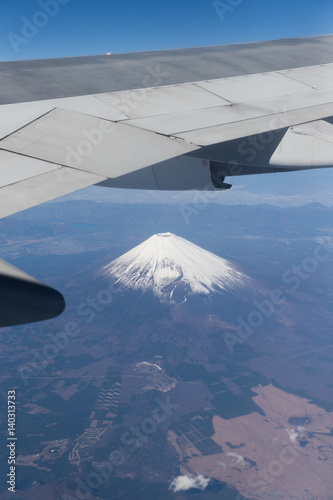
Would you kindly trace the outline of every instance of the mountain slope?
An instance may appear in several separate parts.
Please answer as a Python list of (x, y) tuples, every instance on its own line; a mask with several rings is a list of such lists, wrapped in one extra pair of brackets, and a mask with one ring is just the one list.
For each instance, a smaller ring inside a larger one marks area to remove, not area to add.
[(214, 292), (231, 291), (245, 285), (248, 280), (247, 276), (241, 272), (230, 262), (180, 237), (170, 233), (160, 233), (153, 236), (107, 265), (103, 270), (103, 274), (114, 278), (118, 284), (128, 289), (140, 290), (144, 291), (150, 289), (158, 296), (167, 297), (178, 302), (176, 295), (182, 290), (181, 295), (196, 294), (203, 294), (207, 295)]

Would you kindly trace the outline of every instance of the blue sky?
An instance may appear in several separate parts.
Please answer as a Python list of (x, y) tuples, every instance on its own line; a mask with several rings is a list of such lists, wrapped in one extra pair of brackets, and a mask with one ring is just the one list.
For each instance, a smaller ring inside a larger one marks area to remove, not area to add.
[(136, 1), (130, 0), (125, 2), (101, 0), (2, 0), (0, 22), (0, 60), (27, 59), (136, 51), (223, 44), (299, 36), (319, 35), (333, 32), (333, 2), (329, 0), (171, 0), (162, 2), (147, 0)]

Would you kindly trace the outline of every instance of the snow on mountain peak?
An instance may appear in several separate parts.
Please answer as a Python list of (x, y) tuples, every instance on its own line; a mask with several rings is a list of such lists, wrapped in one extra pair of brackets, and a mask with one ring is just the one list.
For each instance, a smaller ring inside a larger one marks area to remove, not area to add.
[(138, 290), (152, 289), (156, 295), (161, 296), (169, 295), (171, 299), (177, 287), (186, 290), (186, 294), (207, 294), (229, 290), (234, 290), (240, 286), (244, 285), (247, 280), (247, 276), (236, 269), (232, 263), (174, 234), (166, 232), (156, 234), (104, 267), (104, 273), (116, 279), (118, 284), (126, 288)]

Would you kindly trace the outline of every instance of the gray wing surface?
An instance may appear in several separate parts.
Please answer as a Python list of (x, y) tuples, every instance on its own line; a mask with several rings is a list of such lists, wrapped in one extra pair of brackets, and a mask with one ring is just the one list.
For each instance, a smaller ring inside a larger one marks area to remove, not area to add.
[(223, 181), (228, 176), (330, 167), (333, 163), (333, 63), (315, 65), (260, 73), (105, 93), (0, 105), (0, 218), (93, 184), (115, 187), (176, 190), (197, 189), (224, 189), (231, 186)]
[[(111, 187), (176, 190), (200, 189), (230, 189), (224, 178), (231, 176), (333, 167), (333, 36), (326, 36), (249, 44), (110, 56), (0, 63), (0, 219), (20, 211), (94, 184)], [(63, 309), (62, 297), (53, 290), (25, 275), (19, 276), (3, 263), (5, 270), (0, 267), (0, 303), (12, 303), (14, 295), (18, 303), (8, 310), (9, 318), (0, 318), (0, 326), (53, 317)], [(30, 302), (32, 296), (39, 300), (44, 291), (51, 305), (39, 314)], [(17, 306), (21, 310), (20, 317), (15, 317)]]

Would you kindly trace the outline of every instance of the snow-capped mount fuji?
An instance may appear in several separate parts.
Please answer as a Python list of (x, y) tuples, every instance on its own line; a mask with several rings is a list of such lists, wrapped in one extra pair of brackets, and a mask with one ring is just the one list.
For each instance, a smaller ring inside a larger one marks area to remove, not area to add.
[(196, 294), (202, 294), (221, 293), (227, 291), (235, 291), (249, 283), (249, 278), (243, 273), (238, 270), (234, 264), (194, 244), (183, 238), (170, 233), (160, 233), (154, 235), (131, 250), (104, 267), (103, 275), (114, 278), (116, 284), (128, 289), (145, 291), (149, 289), (157, 296), (177, 302), (185, 300), (187, 295)]

